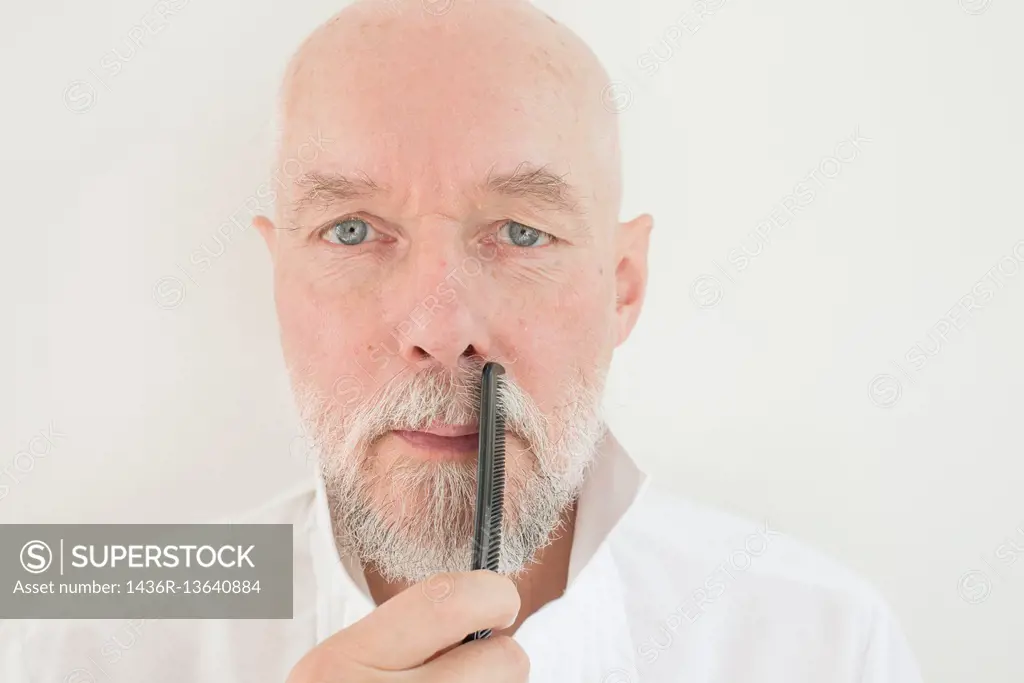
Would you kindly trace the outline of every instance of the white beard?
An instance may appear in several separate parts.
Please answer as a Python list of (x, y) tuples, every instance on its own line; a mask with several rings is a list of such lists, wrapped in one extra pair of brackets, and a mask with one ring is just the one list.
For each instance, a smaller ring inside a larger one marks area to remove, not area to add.
[[(458, 372), (436, 367), (419, 373), (402, 372), (365, 401), (346, 411), (293, 378), (297, 404), (324, 479), (335, 537), (341, 552), (356, 556), (363, 566), (371, 565), (385, 580), (417, 582), (437, 573), (470, 570), (476, 488), (477, 462), (428, 462), (399, 456), (385, 471), (370, 450), (380, 437), (395, 429), (416, 430), (435, 422), (458, 424), (473, 423), (478, 416), (480, 372), (484, 363), (477, 361), (460, 366)], [(596, 381), (574, 380), (568, 387), (568, 398), (549, 420), (533, 400), (505, 374), (501, 399), (505, 410), (507, 431), (526, 443), (525, 462), (511, 454), (507, 461), (499, 572), (514, 575), (523, 570), (539, 549), (550, 543), (564, 512), (577, 496), (606, 428), (599, 409), (605, 373), (596, 371)]]

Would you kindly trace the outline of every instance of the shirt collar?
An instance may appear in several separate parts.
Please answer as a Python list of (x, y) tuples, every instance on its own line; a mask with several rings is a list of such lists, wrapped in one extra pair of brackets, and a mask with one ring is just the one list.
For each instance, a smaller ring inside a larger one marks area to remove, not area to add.
[[(577, 579), (593, 561), (608, 538), (649, 484), (649, 479), (610, 431), (606, 429), (593, 462), (587, 471), (578, 500), (577, 514), (568, 572), (567, 592), (572, 588)], [(314, 511), (307, 531), (311, 545), (318, 596), (334, 602), (327, 619), (329, 623), (318, 624), (318, 641), (361, 618), (375, 607), (359, 563), (353, 557), (343, 557), (338, 553), (323, 477), (317, 472)], [(339, 597), (345, 604), (337, 604)]]
[(611, 534), (649, 484), (648, 478), (610, 431), (606, 430), (579, 496), (577, 514), (569, 565), (567, 586), (571, 586), (582, 570), (588, 566), (600, 547)]

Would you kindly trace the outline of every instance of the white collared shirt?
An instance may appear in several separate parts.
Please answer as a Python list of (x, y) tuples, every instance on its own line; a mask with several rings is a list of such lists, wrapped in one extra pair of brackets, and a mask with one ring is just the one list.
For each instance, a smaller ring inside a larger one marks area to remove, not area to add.
[[(751, 523), (657, 492), (610, 432), (580, 494), (566, 593), (526, 618), (514, 636), (531, 658), (531, 683), (920, 683), (918, 668), (896, 621), (876, 591), (840, 566), (779, 533), (767, 523)], [(292, 523), (294, 530), (294, 617), (290, 620), (45, 620), (0, 622), (0, 680), (12, 683), (230, 683), (283, 682), (294, 664), (317, 644), (375, 609), (360, 568), (348, 558), (338, 557), (322, 480), (313, 475), (309, 483), (231, 522)]]

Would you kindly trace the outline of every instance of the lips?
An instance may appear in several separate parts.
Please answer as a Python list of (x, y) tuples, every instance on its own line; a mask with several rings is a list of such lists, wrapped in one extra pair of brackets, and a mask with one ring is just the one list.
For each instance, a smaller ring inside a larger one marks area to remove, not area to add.
[[(468, 431), (468, 426), (462, 426), (434, 427), (427, 431), (395, 430), (394, 434), (424, 453), (429, 458), (445, 459), (463, 457), (477, 452), (479, 444), (479, 434), (475, 431)], [(448, 432), (453, 435), (438, 434), (434, 431)]]
[(417, 431), (423, 433), (446, 437), (459, 437), (479, 433), (478, 423), (474, 423), (459, 425), (447, 425), (439, 423), (435, 423)]

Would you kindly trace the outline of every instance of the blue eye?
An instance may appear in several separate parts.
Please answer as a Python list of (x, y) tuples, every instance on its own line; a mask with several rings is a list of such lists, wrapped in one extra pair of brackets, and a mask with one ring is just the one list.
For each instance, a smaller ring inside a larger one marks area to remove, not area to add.
[(375, 232), (371, 226), (364, 220), (357, 218), (348, 218), (336, 222), (327, 229), (322, 237), (328, 241), (337, 244), (352, 246), (357, 245), (365, 241), (368, 236)]
[(553, 238), (550, 234), (511, 220), (503, 224), (498, 234), (504, 239), (519, 247), (534, 247), (549, 243)]

